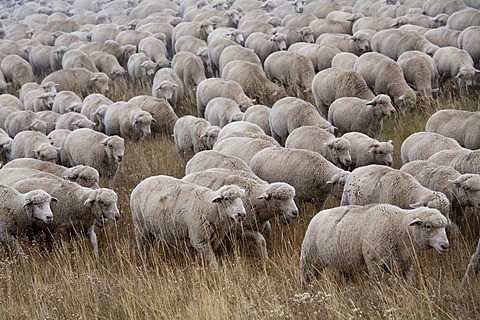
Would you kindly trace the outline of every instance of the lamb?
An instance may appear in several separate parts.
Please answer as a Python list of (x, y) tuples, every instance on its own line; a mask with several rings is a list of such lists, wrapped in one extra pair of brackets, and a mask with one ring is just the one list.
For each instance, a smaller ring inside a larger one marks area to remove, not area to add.
[(42, 85), (49, 81), (59, 84), (57, 88), (58, 91), (69, 90), (74, 92), (81, 97), (85, 96), (92, 92), (102, 93), (109, 90), (109, 77), (104, 73), (94, 73), (84, 68), (71, 68), (69, 69), (56, 71), (46, 76), (42, 82)]
[(331, 133), (333, 133), (334, 129), (332, 125), (318, 113), (314, 106), (306, 101), (293, 97), (286, 97), (276, 102), (272, 107), (269, 117), (270, 130), (273, 136), (281, 145), (291, 132), (295, 129), (302, 126), (316, 126), (326, 130)]
[(243, 117), (242, 121), (250, 122), (259, 126), (263, 130), (265, 134), (271, 136), (269, 121), (269, 117), (271, 109), (270, 107), (263, 105), (253, 105), (246, 110)]
[(313, 126), (303, 126), (297, 128), (290, 133), (285, 142), (285, 147), (290, 148), (305, 149), (317, 152), (338, 167), (345, 169), (351, 165), (351, 152), (350, 154), (351, 145), (350, 141), (342, 137), (337, 138), (331, 133), (323, 129)]
[(204, 116), (205, 108), (210, 100), (216, 97), (220, 97), (229, 98), (235, 101), (240, 105), (240, 109), (244, 111), (254, 104), (255, 100), (251, 99), (245, 94), (243, 89), (240, 84), (232, 80), (226, 80), (218, 78), (209, 78), (201, 81), (196, 90), (197, 114), (202, 117)]
[(300, 262), (301, 279), (305, 283), (310, 281), (327, 266), (332, 266), (346, 275), (352, 275), (366, 268), (370, 277), (377, 278), (381, 277), (384, 272), (394, 270), (403, 280), (407, 285), (412, 285), (414, 280), (413, 256), (420, 251), (426, 250), (432, 247), (439, 253), (445, 253), (449, 248), (449, 242), (446, 234), (447, 220), (438, 210), (426, 208), (407, 210), (386, 204), (375, 204), (366, 206), (345, 206), (324, 210), (315, 215), (308, 225), (301, 247)]
[(32, 68), (28, 62), (24, 59), (18, 55), (13, 54), (9, 54), (2, 59), (0, 64), (0, 68), (4, 75), (7, 82), (12, 84), (12, 89), (16, 90), (20, 89), (23, 84), (34, 81), (34, 77)]
[(151, 123), (156, 121), (149, 112), (142, 110), (141, 108), (130, 103), (120, 101), (114, 103), (109, 106), (105, 115), (104, 121), (106, 134), (109, 135), (118, 135), (128, 140), (138, 141), (151, 134)]
[(98, 257), (98, 242), (95, 230), (95, 226), (102, 228), (107, 220), (119, 220), (120, 214), (117, 205), (118, 199), (117, 194), (112, 190), (104, 188), (96, 189), (92, 189), (80, 186), (73, 182), (65, 180), (58, 181), (47, 178), (33, 178), (22, 180), (11, 186), (21, 192), (26, 192), (35, 189), (42, 189), (58, 199), (57, 203), (52, 209), (55, 219), (48, 225), (38, 221), (33, 225), (34, 230), (39, 231), (48, 231), (48, 233), (54, 235), (56, 234), (61, 235), (70, 231), (79, 232), (83, 230), (88, 229), (87, 233), (90, 239), (95, 257)]
[(198, 89), (197, 87), (202, 81), (206, 79), (205, 70), (202, 60), (197, 56), (189, 52), (179, 52), (173, 57), (171, 65), (172, 65), (172, 68), (181, 80), (182, 80), (185, 87), (185, 91), (187, 91), (191, 94)]
[(225, 154), (238, 157), (247, 163), (260, 151), (266, 148), (278, 146), (275, 143), (259, 137), (239, 136), (232, 136), (223, 138), (215, 143), (212, 150), (224, 153)]
[(254, 32), (247, 37), (245, 43), (245, 47), (251, 49), (257, 54), (263, 64), (268, 56), (275, 52), (287, 49), (286, 42), (287, 37), (285, 34), (279, 33), (273, 35), (260, 32)]
[(38, 159), (43, 161), (47, 161), (55, 163), (57, 160), (57, 155), (58, 149), (51, 144), (51, 142), (45, 134), (35, 131), (22, 131), (17, 134), (13, 139), (12, 143), (10, 159), (11, 160), (19, 158), (33, 158)]
[(475, 86), (476, 82), (476, 76), (480, 71), (480, 70), (474, 68), (474, 63), (472, 58), (466, 50), (455, 48), (457, 47), (445, 47), (438, 49), (433, 56), (433, 58), (437, 66), (438, 72), (443, 79), (454, 79), (459, 89), (460, 95), (464, 95), (468, 91), (470, 86)]
[[(215, 191), (192, 183), (188, 183), (169, 176), (154, 176), (141, 181), (130, 194), (130, 203), (134, 228), (134, 232), (139, 252), (144, 263), (146, 258), (145, 241), (155, 239), (162, 240), (172, 246), (179, 246), (186, 241), (202, 256), (213, 270), (218, 270), (218, 263), (214, 252), (220, 245), (225, 235), (233, 226), (233, 222), (240, 222), (245, 218), (246, 212), (242, 202), (246, 191), (235, 185), (226, 185)], [(164, 206), (153, 205), (160, 199), (168, 200)], [(147, 239), (147, 234), (152, 235)]]
[(81, 128), (87, 128), (94, 129), (95, 123), (87, 118), (87, 117), (79, 113), (75, 112), (66, 112), (68, 113), (61, 114), (58, 118), (55, 125), (55, 130), (62, 129), (66, 129), (72, 131)]
[(95, 51), (89, 54), (89, 55), (92, 60), (99, 71), (105, 73), (110, 79), (115, 80), (124, 77), (126, 71), (119, 63), (117, 59), (114, 55), (105, 52), (99, 51)]
[(238, 157), (230, 155), (225, 154), (221, 152), (213, 150), (204, 150), (197, 153), (186, 163), (185, 170), (185, 175), (195, 172), (201, 171), (214, 168), (219, 168), (235, 170), (242, 170), (248, 172), (253, 173), (247, 163)]
[(374, 164), (392, 166), (393, 162), (394, 148), (392, 139), (386, 142), (382, 142), (369, 137), (369, 136), (359, 132), (347, 132), (342, 137), (350, 142), (351, 163), (349, 168), (352, 170), (359, 167)]
[(61, 114), (69, 112), (75, 112), (80, 113), (82, 108), (82, 104), (83, 102), (81, 98), (72, 91), (64, 90), (66, 91), (61, 91), (55, 94), (52, 107), (49, 109), (55, 112)]
[(480, 49), (477, 44), (480, 42), (480, 26), (470, 26), (461, 32), (458, 37), (456, 46), (460, 49), (462, 49), (468, 52), (477, 67), (479, 67), (480, 63)]
[(404, 209), (408, 209), (422, 207), (427, 207), (439, 210), (445, 217), (449, 218), (450, 206), (450, 202), (445, 194), (440, 192), (434, 191), (423, 186), (411, 175), (405, 172), (386, 166), (373, 164), (357, 168), (346, 178), (345, 184), (341, 201), (341, 205), (365, 205), (375, 203), (386, 203), (394, 205)]
[(88, 70), (93, 73), (98, 73), (99, 71), (91, 57), (86, 53), (81, 50), (77, 49), (69, 49), (64, 55), (62, 59), (62, 69), (80, 68), (84, 68)]
[(407, 51), (398, 56), (397, 64), (402, 68), (405, 79), (408, 83), (412, 84), (416, 91), (429, 98), (431, 98), (434, 91), (433, 89), (437, 87), (437, 71), (435, 62), (432, 57), (424, 53), (417, 51)]
[(277, 147), (273, 147), (259, 151), (251, 160), (249, 165), (253, 172), (260, 178), (271, 183), (276, 182), (284, 182), (289, 184), (294, 187), (296, 192), (295, 201), (298, 208), (304, 203), (312, 203), (317, 211), (322, 210), (329, 194), (340, 200), (346, 178), (350, 173), (339, 168), (334, 165), (318, 153), (310, 150)]
[(270, 220), (276, 217), (280, 218), (284, 223), (288, 223), (293, 219), (298, 218), (298, 209), (293, 200), (295, 193), (295, 189), (291, 186), (285, 183), (268, 183), (259, 179), (252, 173), (226, 169), (211, 169), (193, 173), (182, 178), (183, 181), (210, 188), (215, 191), (225, 185), (235, 184), (239, 186), (245, 190), (245, 196), (243, 199), (244, 206), (246, 210), (246, 217), (242, 223), (241, 227), (236, 228), (237, 236), (245, 238), (249, 240), (254, 241), (261, 255), (265, 257), (268, 256), (265, 238), (262, 234), (262, 231), (266, 233), (268, 238), (270, 230)]
[(416, 132), (407, 137), (403, 142), (401, 146), (401, 155), (402, 163), (405, 164), (411, 161), (420, 160), (426, 160), (434, 154), (442, 150), (454, 150), (463, 148), (456, 140), (437, 133), (421, 131), (422, 132)]
[(480, 25), (480, 10), (473, 8), (468, 8), (463, 10), (461, 10), (453, 13), (449, 16), (446, 27), (451, 29), (456, 30), (462, 31), (471, 26), (476, 25)]
[(227, 124), (234, 121), (238, 121), (242, 120), (244, 113), (240, 109), (239, 105), (233, 100), (228, 98), (217, 97), (209, 101), (205, 109), (205, 118), (211, 125), (218, 126), (222, 128)]
[[(80, 113), (84, 115), (92, 121), (95, 122), (95, 130), (100, 132), (104, 132), (104, 128), (103, 119), (104, 113), (98, 112), (101, 106), (107, 106), (113, 103), (110, 99), (99, 93), (92, 93), (85, 97), (83, 101), (82, 106)], [(106, 112), (106, 108), (105, 107), (103, 111)]]
[(53, 214), (50, 207), (51, 203), (57, 202), (57, 199), (46, 192), (38, 189), (22, 193), (10, 187), (0, 185), (1, 194), (0, 221), (0, 242), (6, 247), (16, 253), (21, 262), (26, 262), (26, 256), (16, 236), (24, 234), (27, 230), (37, 219), (42, 221), (47, 224), (52, 222), (53, 218)]
[(5, 120), (4, 127), (5, 131), (9, 134), (10, 137), (14, 138), (19, 132), (28, 130), (32, 130), (37, 131), (41, 133), (46, 134), (46, 123), (39, 119), (35, 112), (28, 110), (24, 111), (14, 111), (9, 114), (8, 115)]
[[(64, 149), (67, 155), (71, 166), (82, 165), (86, 165), (97, 169), (101, 178), (105, 178), (108, 186), (113, 189), (116, 176), (119, 166), (123, 159), (125, 150), (124, 139), (118, 136), (108, 136), (102, 133), (86, 128), (81, 128), (71, 132), (65, 140)], [(84, 151), (89, 149), (89, 153)]]
[(159, 98), (163, 98), (169, 102), (176, 111), (178, 103), (184, 98), (184, 86), (182, 81), (177, 74), (172, 68), (162, 68), (156, 72), (153, 80), (152, 89), (152, 96)]
[(211, 150), (217, 139), (220, 127), (211, 125), (207, 120), (189, 115), (181, 117), (175, 123), (173, 131), (173, 137), (175, 142), (176, 150), (184, 159), (190, 159), (195, 154), (203, 150)]
[(451, 166), (458, 171), (463, 174), (468, 173), (476, 174), (480, 174), (479, 166), (480, 150), (471, 150), (464, 148), (460, 149), (452, 150), (442, 150), (430, 156), (427, 160), (443, 165)]
[(376, 97), (369, 88), (360, 74), (352, 70), (350, 71), (344, 71), (333, 68), (327, 68), (317, 73), (313, 79), (312, 84), (312, 91), (316, 106), (318, 111), (322, 117), (327, 118), (328, 116), (328, 109), (333, 102), (339, 98), (344, 97), (357, 97), (357, 98), (371, 101)]
[(364, 54), (358, 58), (354, 66), (354, 70), (360, 73), (369, 87), (374, 88), (374, 92), (378, 94), (382, 93), (390, 95), (394, 100), (395, 105), (400, 108), (413, 107), (416, 102), (416, 94), (408, 85), (404, 78), (403, 71), (395, 61), (377, 52), (370, 52)]
[(149, 59), (143, 52), (137, 53), (131, 55), (128, 60), (127, 67), (128, 75), (132, 78), (137, 81), (146, 81), (152, 78), (158, 70), (159, 66), (154, 62)]

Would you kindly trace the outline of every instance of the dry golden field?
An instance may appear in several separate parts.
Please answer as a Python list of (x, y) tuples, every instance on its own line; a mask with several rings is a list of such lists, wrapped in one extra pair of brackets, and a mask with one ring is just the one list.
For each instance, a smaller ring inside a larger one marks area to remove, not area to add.
[[(127, 143), (125, 157), (116, 184), (122, 218), (115, 226), (112, 222), (98, 232), (100, 252), (100, 259), (94, 259), (87, 237), (78, 236), (67, 242), (56, 242), (51, 250), (47, 250), (40, 239), (33, 243), (23, 243), (30, 260), (24, 265), (0, 253), (0, 319), (330, 319), (480, 319), (480, 280), (466, 288), (460, 288), (460, 282), (479, 235), (477, 220), (462, 228), (463, 234), (452, 239), (452, 249), (446, 254), (441, 256), (432, 251), (419, 254), (415, 264), (416, 277), (415, 286), (408, 287), (395, 278), (387, 278), (377, 283), (362, 274), (347, 282), (334, 270), (326, 270), (321, 278), (307, 287), (301, 286), (298, 265), (301, 243), (308, 223), (314, 213), (308, 208), (302, 208), (300, 218), (287, 226), (274, 223), (273, 238), (268, 244), (269, 259), (258, 258), (243, 244), (234, 241), (219, 252), (220, 271), (214, 273), (195, 258), (195, 254), (167, 251), (158, 246), (152, 250), (148, 266), (140, 264), (134, 239), (129, 207), (129, 194), (140, 181), (148, 176), (162, 174), (182, 177), (185, 163), (178, 158), (171, 137), (151, 137), (138, 144)], [(394, 139), (396, 151), (395, 168), (401, 165), (399, 153), (401, 143), (411, 133), (422, 130), (429, 115), (438, 109), (449, 108), (480, 110), (480, 96), (476, 94), (460, 98), (446, 94), (436, 99), (431, 107), (418, 109), (398, 116), (386, 122), (382, 139)], [(132, 87), (115, 87), (109, 96), (113, 101), (126, 100), (137, 94), (148, 94), (148, 87)], [(194, 111), (193, 106), (182, 106), (178, 116)], [(329, 200), (328, 207), (337, 206), (339, 201)]]

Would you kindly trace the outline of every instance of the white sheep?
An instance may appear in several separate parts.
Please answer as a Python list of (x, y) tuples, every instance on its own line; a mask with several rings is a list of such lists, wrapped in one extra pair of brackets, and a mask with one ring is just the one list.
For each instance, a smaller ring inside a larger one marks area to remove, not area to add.
[(380, 94), (370, 101), (354, 97), (345, 97), (335, 100), (331, 105), (328, 111), (328, 121), (335, 127), (337, 131), (342, 133), (353, 132), (361, 132), (373, 137), (378, 137), (383, 128), (383, 118), (393, 116), (396, 112), (395, 108), (392, 106), (390, 97), (384, 94)]
[(18, 55), (12, 54), (5, 56), (1, 61), (0, 68), (4, 75), (7, 82), (12, 84), (12, 89), (16, 90), (20, 89), (23, 84), (34, 81), (34, 76), (32, 68), (28, 62), (24, 59)]
[(224, 126), (219, 132), (217, 142), (225, 138), (235, 136), (263, 137), (274, 143), (278, 144), (273, 138), (266, 135), (262, 128), (255, 124), (254, 123), (241, 120), (242, 121), (238, 121), (232, 122)]
[(38, 232), (44, 231), (54, 236), (66, 234), (73, 231), (79, 233), (87, 229), (87, 233), (93, 248), (94, 255), (98, 258), (98, 242), (94, 227), (102, 228), (107, 220), (119, 220), (120, 214), (117, 205), (118, 199), (117, 194), (112, 190), (104, 188), (94, 189), (83, 187), (73, 182), (65, 180), (54, 180), (47, 178), (33, 178), (22, 180), (11, 186), (21, 192), (26, 192), (35, 189), (41, 189), (46, 191), (58, 200), (55, 206), (51, 206), (54, 217), (53, 221), (49, 225), (39, 221), (34, 222), (33, 229)]
[(202, 118), (198, 118), (187, 114), (186, 116), (180, 117), (175, 123), (173, 130), (173, 137), (175, 142), (176, 150), (184, 159), (190, 159), (194, 154), (204, 150), (211, 150), (217, 139), (220, 127), (211, 125), (208, 121)]
[(305, 26), (301, 27), (291, 26), (283, 25), (285, 26), (278, 27), (276, 32), (286, 34), (286, 48), (290, 47), (292, 44), (300, 42), (310, 43), (314, 43), (315, 41), (312, 28), (308, 26), (308, 19), (304, 19), (307, 17), (301, 17), (304, 22), (307, 22)]
[(47, 135), (54, 130), (55, 130), (55, 127), (57, 120), (61, 115), (61, 114), (55, 112), (50, 110), (46, 110), (42, 111), (36, 112), (37, 117), (42, 121), (44, 121), (46, 125), (46, 133)]
[(281, 33), (275, 34), (266, 34), (262, 32), (254, 32), (247, 37), (245, 43), (245, 48), (253, 49), (260, 59), (263, 64), (268, 56), (275, 52), (285, 50), (287, 49), (286, 42), (287, 35)]
[(480, 165), (479, 167), (480, 159), (480, 150), (471, 150), (464, 148), (460, 149), (450, 150), (443, 150), (439, 151), (428, 158), (427, 160), (443, 165), (451, 166), (458, 171), (463, 174), (468, 173), (476, 174), (480, 174)]
[(392, 139), (386, 142), (382, 142), (372, 138), (365, 134), (358, 132), (349, 132), (341, 136), (350, 142), (351, 162), (350, 169), (355, 169), (355, 168), (371, 164), (376, 164), (389, 166), (393, 165), (394, 148)]
[(206, 41), (208, 36), (214, 29), (212, 21), (208, 19), (201, 21), (185, 21), (178, 24), (174, 27), (173, 32), (172, 38), (173, 44), (182, 36), (186, 35), (190, 35)]
[(242, 120), (244, 113), (240, 109), (239, 105), (233, 100), (228, 98), (218, 97), (209, 101), (205, 109), (205, 119), (212, 125), (218, 126), (222, 128), (227, 124), (234, 121), (238, 121)]
[(3, 162), (4, 163), (8, 161), (9, 161), (13, 139), (2, 129), (0, 127), (0, 158)]
[[(0, 104), (4, 107), (12, 107), (18, 110), (22, 110), (24, 109), (22, 100), (15, 96), (7, 93), (5, 93), (0, 95)], [(20, 96), (20, 92), (19, 90), (19, 94)], [(23, 85), (26, 86), (27, 84)]]
[(225, 154), (221, 152), (213, 150), (204, 150), (197, 153), (186, 163), (185, 170), (185, 175), (195, 172), (201, 171), (213, 168), (219, 168), (235, 170), (241, 170), (253, 173), (247, 163), (238, 157), (230, 155)]
[(46, 135), (37, 131), (21, 131), (13, 138), (11, 150), (10, 159), (11, 160), (19, 158), (33, 158), (45, 161), (56, 163), (58, 156), (58, 148), (54, 146)]
[(446, 27), (440, 27), (438, 28), (430, 29), (424, 33), (425, 38), (432, 43), (440, 47), (451, 46), (457, 46), (458, 41), (461, 31), (456, 30), (452, 30)]
[(313, 79), (312, 84), (312, 92), (317, 109), (322, 117), (327, 118), (328, 116), (328, 107), (337, 99), (343, 97), (355, 97), (369, 101), (375, 98), (375, 96), (368, 86), (363, 78), (359, 73), (352, 70), (348, 71), (332, 68), (327, 68), (317, 73)]
[(358, 57), (358, 56), (352, 53), (348, 52), (340, 52), (335, 55), (331, 61), (331, 67), (337, 69), (347, 71), (353, 70), (354, 68), (355, 63)]
[(333, 34), (329, 33), (320, 35), (316, 40), (315, 43), (321, 45), (329, 46), (333, 46), (337, 48), (343, 52), (348, 52), (354, 54), (358, 56), (366, 52), (370, 51), (370, 40), (373, 34), (373, 32), (365, 30), (358, 30), (355, 35), (341, 34)]
[(172, 68), (161, 68), (156, 72), (153, 80), (152, 89), (152, 96), (159, 98), (163, 98), (170, 103), (174, 110), (176, 110), (179, 102), (183, 100), (184, 96), (184, 85), (182, 81), (176, 73)]
[(450, 210), (450, 202), (445, 194), (440, 192), (434, 191), (423, 186), (411, 175), (405, 172), (386, 166), (373, 164), (357, 168), (346, 178), (345, 184), (341, 201), (341, 205), (365, 205), (375, 203), (388, 203), (406, 209), (422, 207), (426, 207), (438, 209), (444, 216), (448, 218)]
[(78, 95), (71, 91), (66, 90), (56, 93), (54, 98), (52, 107), (49, 109), (60, 114), (71, 112), (75, 112), (80, 113), (82, 108), (83, 101)]
[(189, 92), (189, 95), (193, 95), (195, 90), (197, 90), (197, 86), (204, 80), (206, 79), (205, 69), (202, 61), (199, 57), (189, 52), (178, 52), (173, 58), (171, 64), (172, 68), (181, 80), (183, 81), (185, 92)]
[(64, 69), (56, 71), (46, 76), (42, 82), (42, 84), (51, 81), (58, 84), (57, 91), (69, 90), (74, 92), (81, 97), (93, 92), (101, 93), (109, 90), (109, 77), (104, 73), (94, 73), (84, 68), (72, 68), (68, 69)]
[(219, 76), (219, 63), (220, 57), (224, 49), (231, 46), (236, 47), (241, 47), (236, 41), (225, 38), (219, 38), (215, 39), (207, 43), (207, 52), (206, 50), (207, 56), (206, 64), (207, 75), (211, 75), (217, 77)]
[(301, 247), (300, 260), (300, 270), (302, 282), (309, 282), (327, 266), (331, 266), (348, 276), (366, 269), (370, 277), (379, 279), (385, 271), (394, 271), (407, 285), (412, 285), (414, 280), (414, 257), (416, 253), (433, 247), (438, 253), (445, 253), (449, 248), (449, 242), (446, 234), (447, 220), (438, 210), (426, 208), (419, 208), (411, 210), (401, 209), (395, 206), (386, 204), (376, 204), (365, 206), (345, 206), (324, 210), (315, 215), (308, 225)]
[(350, 151), (351, 147), (350, 141), (342, 137), (337, 137), (324, 129), (313, 126), (303, 126), (297, 128), (290, 133), (285, 142), (285, 147), (290, 148), (305, 149), (314, 151), (319, 153), (336, 166), (346, 169), (351, 165), (352, 159)]
[(425, 96), (431, 98), (435, 88), (438, 86), (437, 81), (438, 79), (436, 65), (432, 57), (424, 53), (417, 51), (406, 51), (399, 56), (397, 60), (398, 65), (402, 68), (405, 79), (408, 83), (412, 84), (416, 91)]
[(54, 101), (55, 99), (56, 93), (52, 92), (46, 92), (40, 88), (38, 89), (32, 90), (26, 93), (23, 98), (24, 110), (30, 110), (36, 112), (48, 110), (52, 110)]
[[(140, 182), (131, 193), (130, 202), (135, 238), (142, 261), (145, 262), (146, 254), (145, 241), (154, 239), (161, 240), (170, 245), (178, 247), (186, 242), (198, 252), (206, 261), (212, 269), (218, 270), (218, 264), (214, 251), (218, 248), (227, 232), (233, 227), (233, 223), (243, 221), (246, 212), (241, 200), (245, 194), (245, 190), (235, 185), (227, 185), (222, 187), (217, 191), (191, 183), (184, 182), (178, 179), (167, 176), (152, 176)], [(165, 199), (165, 205), (157, 206), (159, 199)]]
[(36, 219), (40, 220), (47, 224), (52, 222), (54, 216), (49, 205), (58, 201), (46, 192), (38, 189), (22, 193), (10, 187), (0, 185), (1, 194), (0, 201), (2, 204), (0, 208), (0, 241), (7, 249), (14, 250), (21, 262), (25, 262), (26, 256), (17, 238), (18, 235), (23, 236), (29, 227), (33, 224)]
[(137, 52), (136, 46), (132, 45), (122, 45), (115, 41), (111, 40), (107, 40), (106, 42), (102, 43), (91, 42), (87, 42), (78, 45), (78, 49), (79, 49), (89, 54), (94, 51), (101, 51), (109, 53), (115, 56), (119, 62), (122, 67), (127, 68), (127, 61), (131, 55)]
[(329, 194), (340, 199), (344, 187), (345, 179), (350, 173), (339, 168), (334, 165), (318, 153), (313, 151), (298, 149), (277, 147), (273, 147), (259, 151), (251, 160), (249, 165), (252, 170), (259, 178), (269, 182), (285, 182), (293, 186), (296, 192), (295, 200), (298, 207), (305, 203), (312, 203), (317, 211), (323, 209), (326, 200)]
[(310, 22), (309, 26), (313, 29), (313, 33), (316, 40), (320, 35), (328, 33), (332, 33), (347, 34), (351, 35), (352, 31), (353, 23), (362, 17), (359, 15), (357, 15), (348, 21), (344, 21), (325, 19), (317, 19), (311, 22)]
[(4, 127), (5, 131), (13, 138), (20, 132), (28, 130), (32, 130), (37, 131), (41, 133), (46, 134), (46, 123), (38, 118), (35, 112), (28, 110), (24, 111), (14, 111), (9, 114), (8, 115), (5, 120)]
[(58, 155), (57, 159), (57, 163), (63, 166), (69, 167), (70, 165), (69, 161), (64, 149), (64, 143), (67, 137), (71, 132), (71, 130), (65, 129), (55, 129), (50, 132), (47, 136), (50, 140), (53, 146), (57, 147), (58, 149), (57, 155)]
[(470, 26), (461, 32), (458, 37), (456, 46), (461, 49), (467, 51), (472, 58), (476, 66), (480, 66), (480, 47), (477, 45), (480, 41), (480, 26)]
[(451, 29), (456, 30), (462, 31), (471, 26), (476, 25), (476, 26), (480, 25), (480, 10), (475, 8), (468, 8), (461, 10), (452, 13), (449, 17), (446, 26)]
[(245, 111), (242, 121), (250, 122), (259, 126), (263, 130), (266, 135), (271, 135), (269, 123), (269, 117), (271, 108), (267, 106), (258, 104), (250, 107)]
[[(102, 133), (87, 128), (83, 128), (72, 131), (65, 140), (64, 148), (69, 160), (71, 166), (80, 165), (85, 165), (90, 166), (98, 170), (100, 177), (107, 179), (107, 185), (113, 189), (115, 179), (119, 166), (123, 159), (125, 150), (124, 139), (118, 136), (108, 136)], [(84, 151), (89, 149), (89, 153)]]
[(64, 55), (62, 59), (62, 68), (65, 69), (80, 68), (84, 68), (88, 70), (93, 73), (98, 73), (99, 71), (94, 62), (92, 58), (86, 53), (81, 50), (77, 49), (69, 49)]
[(420, 51), (431, 56), (440, 48), (433, 44), (422, 35), (415, 32), (409, 32), (404, 30), (394, 29), (385, 30), (379, 31), (372, 36), (371, 43), (372, 51), (381, 53), (394, 60), (397, 60), (400, 55), (404, 52), (414, 50)]
[(160, 68), (165, 67), (170, 67), (170, 62), (167, 57), (168, 53), (167, 52), (166, 44), (156, 36), (163, 35), (164, 34), (157, 34), (153, 35), (141, 39), (138, 45), (138, 52), (142, 52), (146, 54), (148, 58), (157, 64)]
[(434, 154), (442, 150), (453, 150), (462, 148), (460, 144), (456, 140), (437, 133), (421, 131), (413, 133), (402, 142), (401, 149), (401, 155), (402, 163), (405, 164), (411, 161), (418, 160), (425, 160)]
[(103, 121), (104, 115), (106, 111), (106, 107), (101, 109), (105, 109), (101, 112), (98, 112), (101, 106), (107, 106), (113, 103), (110, 99), (99, 93), (92, 93), (85, 97), (83, 101), (82, 106), (80, 113), (84, 115), (92, 121), (95, 122), (95, 130), (102, 132), (105, 130)]
[(426, 123), (425, 127), (427, 132), (432, 132), (437, 133), (455, 140), (463, 147), (470, 149), (480, 149), (480, 129), (478, 125), (480, 118), (480, 112), (476, 111), (471, 111), (451, 109), (444, 109), (436, 112), (430, 116)]
[(252, 49), (247, 48), (239, 46), (227, 46), (222, 52), (219, 59), (219, 74), (221, 78), (223, 69), (229, 62), (237, 60), (245, 61), (257, 64), (262, 67), (262, 64), (259, 58)]
[(243, 160), (247, 163), (260, 151), (266, 148), (277, 146), (277, 144), (273, 143), (267, 139), (259, 137), (241, 136), (237, 136), (223, 137), (215, 143), (212, 149), (216, 151), (221, 152), (228, 155), (235, 156)]
[(99, 71), (104, 73), (108, 75), (110, 79), (115, 80), (124, 77), (126, 71), (119, 63), (117, 59), (114, 55), (105, 52), (99, 51), (95, 51), (89, 54), (89, 55), (92, 60)]
[(138, 141), (151, 134), (151, 124), (156, 121), (149, 112), (145, 111), (131, 103), (120, 101), (109, 105), (104, 120), (106, 135), (118, 135), (126, 139), (131, 140)]
[(316, 126), (332, 133), (334, 132), (334, 128), (327, 120), (320, 116), (320, 115), (314, 106), (308, 102), (294, 97), (286, 97), (276, 102), (272, 107), (269, 117), (270, 130), (273, 136), (281, 145), (291, 132), (295, 129), (302, 126)]
[(67, 112), (60, 115), (57, 119), (55, 126), (55, 130), (66, 129), (72, 131), (81, 128), (87, 128), (94, 129), (95, 123), (87, 118), (86, 116), (76, 112)]
[(294, 203), (295, 189), (291, 186), (285, 183), (268, 183), (259, 179), (252, 173), (227, 169), (209, 169), (207, 170), (193, 173), (185, 176), (181, 179), (186, 182), (193, 183), (216, 190), (225, 185), (237, 185), (245, 190), (245, 196), (243, 199), (244, 206), (246, 210), (246, 217), (236, 231), (238, 236), (254, 241), (261, 255), (266, 257), (268, 255), (265, 237), (261, 234), (264, 233), (269, 237), (271, 231), (270, 220), (277, 217), (285, 223), (289, 223), (293, 219), (298, 218), (298, 209)]
[(142, 52), (136, 53), (131, 55), (128, 60), (127, 67), (128, 75), (137, 81), (146, 81), (153, 78), (156, 72), (158, 71), (159, 67), (156, 63), (152, 61)]

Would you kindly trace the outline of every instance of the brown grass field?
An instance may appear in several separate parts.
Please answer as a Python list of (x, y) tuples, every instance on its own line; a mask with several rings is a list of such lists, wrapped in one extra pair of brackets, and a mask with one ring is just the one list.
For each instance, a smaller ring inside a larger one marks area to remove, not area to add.
[[(394, 276), (375, 281), (362, 274), (347, 282), (334, 270), (327, 269), (319, 279), (306, 287), (300, 284), (299, 263), (300, 246), (307, 226), (314, 213), (306, 207), (302, 208), (300, 218), (287, 226), (274, 223), (272, 240), (268, 243), (269, 258), (265, 259), (255, 256), (246, 244), (234, 241), (218, 253), (221, 268), (215, 273), (196, 259), (194, 253), (165, 250), (159, 245), (150, 252), (150, 260), (147, 266), (141, 265), (134, 239), (129, 207), (129, 193), (145, 177), (162, 174), (182, 177), (185, 163), (177, 156), (171, 137), (150, 137), (138, 144), (127, 143), (125, 156), (116, 184), (122, 218), (116, 225), (111, 223), (98, 232), (100, 255), (98, 261), (94, 258), (87, 238), (79, 235), (66, 242), (57, 241), (51, 250), (47, 250), (40, 239), (32, 243), (22, 243), (30, 259), (24, 265), (4, 253), (0, 253), (0, 319), (480, 319), (480, 280), (465, 288), (460, 288), (460, 282), (479, 236), (477, 213), (470, 212), (471, 224), (462, 227), (463, 234), (452, 239), (452, 248), (447, 254), (439, 255), (433, 250), (419, 254), (415, 264), (416, 278), (414, 286), (406, 286)], [(444, 93), (428, 107), (401, 114), (385, 123), (382, 139), (394, 139), (396, 151), (394, 167), (398, 168), (401, 164), (399, 152), (402, 141), (413, 132), (423, 130), (426, 120), (437, 109), (450, 108), (480, 110), (480, 96), (475, 93), (466, 98)], [(126, 100), (138, 94), (149, 94), (148, 87), (115, 87), (109, 95), (113, 101)], [(183, 105), (178, 116), (193, 112), (194, 107)], [(328, 200), (328, 207), (337, 206), (339, 201)]]

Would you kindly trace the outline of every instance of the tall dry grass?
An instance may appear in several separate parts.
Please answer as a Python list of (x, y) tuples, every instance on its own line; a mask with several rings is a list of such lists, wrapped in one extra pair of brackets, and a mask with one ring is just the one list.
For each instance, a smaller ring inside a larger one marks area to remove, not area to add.
[[(220, 270), (214, 273), (201, 263), (192, 252), (176, 252), (164, 248), (159, 244), (152, 248), (148, 265), (142, 265), (136, 250), (129, 208), (129, 194), (140, 181), (148, 176), (162, 174), (182, 177), (185, 163), (177, 157), (172, 139), (168, 137), (151, 137), (140, 143), (127, 143), (125, 160), (122, 164), (116, 186), (122, 218), (116, 225), (110, 224), (98, 232), (100, 255), (98, 260), (94, 259), (88, 239), (79, 235), (67, 242), (56, 242), (51, 250), (47, 250), (40, 239), (32, 243), (23, 242), (30, 260), (24, 265), (4, 254), (0, 255), (0, 319), (361, 319), (480, 319), (480, 281), (466, 288), (458, 286), (478, 238), (478, 228), (466, 236), (455, 236), (450, 252), (442, 256), (430, 251), (419, 254), (415, 264), (416, 278), (414, 286), (405, 286), (398, 279), (390, 277), (375, 282), (362, 273), (347, 282), (334, 270), (327, 269), (318, 280), (305, 287), (299, 281), (299, 251), (305, 230), (314, 212), (308, 207), (302, 208), (300, 218), (287, 226), (273, 223), (273, 236), (268, 245), (270, 256), (266, 259), (260, 258), (247, 248), (249, 244), (233, 241), (219, 251)], [(395, 167), (400, 167), (399, 151), (402, 141), (413, 132), (422, 130), (430, 114), (440, 108), (454, 108), (480, 110), (478, 96), (467, 98), (444, 96), (436, 100), (431, 107), (402, 114), (386, 122), (382, 139), (394, 139), (396, 148)], [(118, 89), (113, 98), (117, 100), (128, 100), (127, 91)], [(328, 200), (329, 207), (338, 205), (338, 201)], [(186, 106), (183, 112), (194, 110), (194, 106)], [(148, 89), (134, 93), (144, 94)]]

